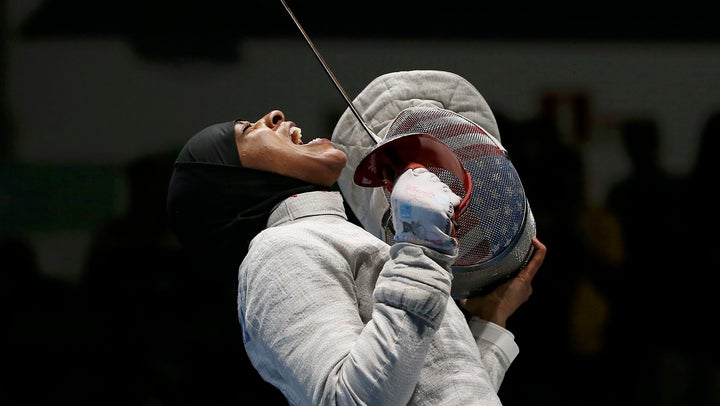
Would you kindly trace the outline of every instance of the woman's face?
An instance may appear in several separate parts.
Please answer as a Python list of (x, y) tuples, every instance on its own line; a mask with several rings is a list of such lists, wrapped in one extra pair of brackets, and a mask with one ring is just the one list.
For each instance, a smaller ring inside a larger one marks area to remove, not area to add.
[(254, 123), (239, 120), (235, 122), (234, 130), (237, 148), (243, 167), (271, 172), (299, 179), (307, 182), (325, 186), (330, 186), (337, 181), (347, 161), (347, 157), (343, 151), (336, 149), (329, 139), (317, 138), (303, 145), (300, 128), (292, 121), (286, 121), (282, 111), (275, 110), (270, 112)]

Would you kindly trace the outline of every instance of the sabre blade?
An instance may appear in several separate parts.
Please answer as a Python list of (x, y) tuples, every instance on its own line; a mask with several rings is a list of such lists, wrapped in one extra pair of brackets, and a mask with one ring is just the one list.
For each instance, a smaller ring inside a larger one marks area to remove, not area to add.
[(376, 145), (380, 142), (380, 138), (372, 131), (359, 113), (341, 85), (315, 46), (313, 42), (309, 37), (292, 11), (287, 4), (285, 0), (280, 0), (286, 10), (301, 33), (314, 54), (326, 72), (352, 112)]

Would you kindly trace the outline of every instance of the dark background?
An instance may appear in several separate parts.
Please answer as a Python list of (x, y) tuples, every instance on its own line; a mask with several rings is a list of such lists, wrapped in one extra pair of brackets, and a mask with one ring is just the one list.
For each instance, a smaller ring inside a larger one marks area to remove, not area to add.
[[(235, 275), (218, 275), (192, 267), (165, 224), (165, 192), (175, 154), (186, 138), (206, 125), (241, 114), (256, 117), (272, 108), (282, 108), (303, 126), (303, 135), (328, 134), (344, 107), (279, 1), (234, 2), (207, 0), (202, 2), (49, 0), (33, 2), (3, 0), (0, 37), (0, 292), (3, 320), (0, 403), (7, 405), (43, 405), (47, 404), (190, 405), (280, 404), (282, 398), (256, 375), (245, 357), (235, 311)], [(436, 3), (363, 1), (354, 3), (290, 2), (291, 7), (352, 96), (380, 72), (431, 67), (458, 71), (479, 87), (495, 112), (503, 139), (524, 184), (549, 255), (535, 282), (533, 297), (508, 323), (522, 350), (504, 380), (500, 395), (505, 405), (720, 405), (718, 336), (713, 332), (717, 236), (713, 194), (717, 176), (714, 160), (718, 137), (720, 32), (713, 11), (687, 3), (631, 9), (628, 4), (528, 5), (449, 1)]]
[[(490, 4), (456, 0), (423, 4), (406, 1), (365, 1), (338, 4), (328, 4), (316, 1), (287, 1), (288, 5), (311, 37), (403, 39), (440, 38), (447, 39), (597, 41), (674, 41), (711, 42), (720, 39), (716, 23), (710, 8), (686, 5), (679, 7), (642, 6), (632, 9), (626, 5), (603, 2), (585, 3), (574, 5), (541, 4), (518, 7), (514, 4)], [(299, 35), (294, 24), (277, 24), (277, 20), (287, 20), (280, 1), (241, 1), (211, 0), (200, 2), (145, 1), (99, 2), (87, 0), (44, 0), (40, 8), (22, 23), (21, 34), (26, 39), (49, 38), (119, 38), (129, 41), (140, 57), (155, 60), (170, 60), (189, 57), (216, 60), (232, 60), (238, 56), (228, 50), (240, 40), (252, 37), (286, 37)]]

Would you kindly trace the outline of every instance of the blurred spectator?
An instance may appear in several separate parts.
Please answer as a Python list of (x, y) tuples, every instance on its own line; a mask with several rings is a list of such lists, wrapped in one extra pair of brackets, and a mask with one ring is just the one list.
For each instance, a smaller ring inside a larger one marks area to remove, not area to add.
[[(541, 294), (531, 297), (532, 306), (520, 309), (515, 315), (511, 327), (516, 333), (522, 351), (507, 374), (500, 391), (504, 406), (560, 405), (609, 405), (610, 394), (607, 370), (605, 332), (610, 310), (607, 297), (608, 261), (598, 257), (602, 251), (594, 251), (584, 233), (589, 219), (585, 198), (584, 163), (576, 145), (566, 141), (556, 116), (543, 111), (536, 117), (523, 122), (513, 122), (499, 115), (498, 123), (503, 141), (522, 180), (537, 223), (539, 238), (562, 255), (546, 257), (544, 264), (549, 271), (533, 280), (534, 290)], [(545, 373), (547, 365), (554, 365), (552, 377)]]
[(663, 404), (661, 392), (669, 390), (661, 384), (660, 356), (678, 345), (678, 337), (669, 331), (671, 320), (684, 320), (684, 304), (688, 293), (679, 288), (678, 268), (679, 252), (678, 218), (679, 186), (678, 178), (665, 170), (660, 161), (661, 133), (656, 121), (651, 117), (626, 118), (619, 127), (622, 144), (631, 164), (631, 173), (611, 187), (606, 200), (606, 207), (619, 220), (623, 255), (622, 265), (622, 278), (617, 285), (618, 308), (613, 317), (611, 327), (615, 362), (625, 364), (623, 380), (625, 391), (620, 397), (636, 404)]
[(720, 239), (716, 231), (720, 226), (720, 221), (714, 212), (716, 198), (715, 188), (720, 172), (717, 157), (720, 146), (720, 111), (715, 111), (707, 117), (700, 135), (695, 162), (683, 180), (675, 202), (675, 209), (666, 213), (665, 218), (677, 226), (665, 233), (663, 239), (668, 250), (677, 258), (666, 274), (669, 287), (665, 294), (675, 305), (669, 306), (678, 310), (674, 313), (665, 314), (664, 325), (654, 331), (664, 331), (669, 341), (676, 343), (662, 354), (660, 361), (661, 376), (658, 386), (664, 389), (662, 395), (663, 405), (714, 406), (720, 405), (720, 335), (714, 325), (715, 316), (713, 311), (717, 306), (716, 272), (720, 269), (720, 260), (716, 252)]
[(249, 363), (243, 350), (241, 330), (236, 313), (237, 274), (217, 275), (210, 269), (196, 269), (186, 257), (168, 227), (166, 210), (167, 190), (177, 150), (139, 157), (127, 165), (128, 195), (127, 211), (96, 230), (84, 271), (84, 287), (94, 329), (89, 355), (94, 373), (91, 389), (99, 402), (123, 405), (238, 405), (251, 396), (271, 405), (276, 390), (262, 381)]
[(0, 336), (2, 380), (0, 384), (0, 404), (9, 406), (22, 405), (48, 404), (58, 399), (70, 399), (74, 390), (84, 383), (85, 374), (81, 364), (84, 341), (82, 332), (86, 324), (74, 286), (62, 280), (52, 278), (44, 274), (39, 266), (34, 246), (25, 237), (17, 235), (0, 236), (0, 304), (2, 308), (3, 332)]

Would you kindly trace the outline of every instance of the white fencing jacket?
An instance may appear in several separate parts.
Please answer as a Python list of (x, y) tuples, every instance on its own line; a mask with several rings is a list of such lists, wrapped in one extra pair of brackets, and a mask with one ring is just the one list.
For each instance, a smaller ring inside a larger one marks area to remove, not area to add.
[(499, 326), (473, 319), (469, 326), (463, 314), (450, 297), (452, 257), (413, 244), (399, 243), (390, 246), (347, 219), (339, 192), (310, 192), (287, 198), (272, 213), (267, 228), (252, 241), (248, 254), (239, 271), (238, 310), (248, 356), (263, 378), (281, 390), (291, 405), (501, 405), (497, 392), (507, 369), (518, 352), (513, 335)]

